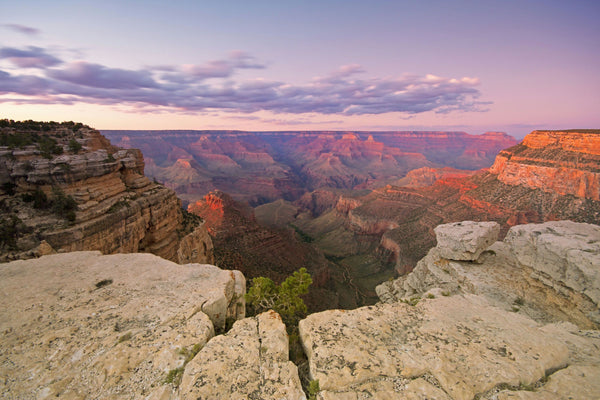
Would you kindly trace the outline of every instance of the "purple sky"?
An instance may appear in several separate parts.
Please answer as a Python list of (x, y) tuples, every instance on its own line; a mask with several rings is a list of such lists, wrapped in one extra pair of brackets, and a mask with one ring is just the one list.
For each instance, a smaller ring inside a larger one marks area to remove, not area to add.
[(0, 2), (0, 118), (80, 121), (100, 129), (239, 129), (246, 130), (325, 129), (348, 130), (464, 130), (472, 134), (491, 130), (504, 131), (519, 137), (536, 128), (600, 128), (600, 23), (600, 1), (377, 1), (324, 0), (320, 1), (60, 1)]

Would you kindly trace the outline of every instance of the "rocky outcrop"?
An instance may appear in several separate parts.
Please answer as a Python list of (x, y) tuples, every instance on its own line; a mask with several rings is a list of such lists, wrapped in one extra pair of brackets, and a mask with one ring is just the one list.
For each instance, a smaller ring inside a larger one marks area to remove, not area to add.
[(7, 263), (0, 268), (0, 329), (3, 333), (0, 350), (0, 390), (2, 397), (24, 399), (67, 398), (139, 398), (172, 392), (172, 386), (165, 383), (170, 371), (176, 371), (214, 336), (215, 331), (223, 331), (227, 317), (232, 321), (244, 317), (245, 279), (238, 271), (225, 271), (211, 265), (191, 264), (179, 265), (150, 254), (123, 254), (102, 256), (99, 252), (75, 252)]
[(227, 334), (213, 338), (186, 367), (178, 394), (183, 399), (274, 399), (305, 400), (306, 396), (302, 390), (297, 368), (288, 358), (288, 339), (285, 326), (276, 312), (270, 311), (257, 316), (237, 321)]
[[(135, 252), (150, 252), (175, 262), (213, 262), (210, 239), (202, 226), (184, 225), (181, 203), (174, 192), (144, 177), (144, 161), (140, 151), (133, 149), (124, 150), (113, 147), (99, 132), (89, 128), (82, 128), (75, 132), (65, 128), (52, 130), (41, 134), (20, 131), (15, 128), (3, 128), (4, 135), (33, 135), (55, 141), (58, 155), (45, 153), (39, 144), (0, 148), (0, 162), (3, 172), (0, 176), (3, 192), (0, 196), (3, 205), (2, 222), (18, 221), (20, 228), (14, 232), (15, 242), (0, 244), (3, 261), (40, 255), (38, 247), (43, 240), (56, 252), (98, 250), (105, 254)], [(77, 143), (80, 148), (76, 150), (73, 143)]]
[[(596, 225), (575, 223), (571, 221), (560, 221), (542, 224), (534, 224), (514, 226), (508, 233), (504, 241), (515, 256), (518, 263), (535, 271), (535, 277), (548, 285), (561, 291), (563, 287), (586, 296), (600, 309), (600, 226)], [(600, 324), (600, 311), (596, 318)]]
[[(384, 303), (348, 311), (334, 310), (313, 314), (300, 322), (300, 336), (308, 358), (310, 379), (319, 380), (319, 399), (401, 398), (458, 399), (536, 399), (595, 398), (600, 396), (600, 345), (599, 320), (594, 319), (599, 307), (589, 295), (600, 283), (595, 278), (600, 268), (599, 227), (562, 221), (512, 228), (505, 242), (497, 242), (489, 246), (490, 235), (497, 235), (497, 224), (471, 222), (438, 227), (435, 232), (457, 234), (450, 246), (464, 248), (477, 241), (475, 231), (482, 236), (478, 251), (488, 247), (476, 260), (463, 260), (463, 251), (444, 251), (446, 240), (441, 240), (417, 266), (413, 272), (393, 282), (386, 282), (376, 289)], [(550, 272), (545, 272), (543, 280), (539, 279), (542, 269), (557, 270), (559, 278), (549, 284)], [(577, 277), (574, 282), (564, 284), (565, 276)], [(577, 382), (578, 388), (568, 382), (571, 378)]]
[[(487, 248), (475, 263), (463, 259), (444, 249), (444, 241), (440, 242), (417, 265), (411, 273), (394, 281), (381, 284), (376, 290), (380, 298), (387, 303), (422, 295), (434, 288), (439, 288), (447, 294), (466, 292), (485, 296), (492, 303), (509, 311), (519, 311), (537, 319), (548, 321), (565, 320), (586, 328), (600, 327), (600, 310), (598, 292), (600, 285), (600, 228), (596, 225), (566, 221), (555, 221), (542, 224), (519, 225), (510, 229), (503, 242), (496, 242)], [(453, 230), (453, 224), (436, 228), (436, 232)], [(488, 223), (480, 223), (480, 229), (488, 229)], [(471, 238), (466, 238), (465, 245), (471, 242)]]
[(485, 222), (464, 221), (454, 223), (439, 225), (434, 230), (437, 241), (437, 247), (441, 257), (454, 260), (477, 260), (483, 251), (485, 250), (498, 239), (498, 235), (500, 231), (500, 225), (495, 222)]
[(598, 131), (568, 131), (564, 132), (546, 131), (535, 131), (525, 137), (521, 144), (500, 152), (490, 172), (497, 174), (500, 181), (509, 185), (520, 185), (543, 190), (595, 200), (600, 200), (600, 130)]
[[(403, 398), (456, 399), (489, 398), (503, 389), (510, 388), (514, 391), (534, 387), (554, 371), (567, 367), (572, 361), (572, 354), (564, 339), (586, 343), (577, 353), (591, 352), (585, 361), (594, 363), (592, 369), (596, 374), (581, 379), (588, 388), (596, 386), (593, 382), (598, 376), (598, 351), (593, 347), (600, 343), (599, 339), (587, 339), (573, 326), (542, 326), (525, 317), (493, 307), (482, 297), (473, 294), (422, 300), (417, 306), (403, 303), (384, 304), (347, 311), (328, 311), (311, 315), (300, 323), (300, 333), (309, 361), (311, 379), (318, 380), (321, 390), (318, 399)], [(592, 391), (596, 397), (600, 393)]]

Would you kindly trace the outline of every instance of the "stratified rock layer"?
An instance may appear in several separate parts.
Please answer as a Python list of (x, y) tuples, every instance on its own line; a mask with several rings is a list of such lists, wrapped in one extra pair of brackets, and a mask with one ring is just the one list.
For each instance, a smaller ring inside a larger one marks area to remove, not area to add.
[[(124, 150), (113, 147), (97, 130), (82, 128), (75, 132), (64, 129), (35, 134), (52, 138), (57, 141), (62, 154), (44, 156), (35, 144), (19, 148), (0, 147), (0, 184), (14, 192), (0, 191), (0, 201), (3, 205), (2, 222), (16, 218), (23, 226), (15, 244), (7, 246), (0, 242), (0, 260), (8, 260), (42, 255), (39, 246), (43, 240), (56, 252), (91, 250), (98, 250), (105, 254), (139, 252), (149, 252), (176, 262), (213, 263), (212, 242), (203, 226), (184, 228), (181, 204), (173, 191), (148, 179), (144, 174), (144, 162), (141, 152), (135, 149)], [(65, 216), (26, 200), (26, 196), (40, 196), (40, 190), (49, 200), (56, 198), (57, 190), (73, 199), (78, 208), (68, 221)], [(82, 148), (76, 152), (69, 150), (68, 139), (78, 142)], [(4, 128), (2, 134), (29, 134), (16, 129)]]
[[(75, 252), (7, 263), (0, 267), (0, 330), (3, 334), (0, 344), (0, 390), (2, 398), (27, 399), (64, 398), (143, 398), (155, 390), (164, 391), (165, 379), (169, 371), (182, 366), (185, 358), (195, 346), (202, 347), (218, 331), (224, 329), (226, 316), (236, 320), (244, 317), (245, 280), (237, 271), (224, 271), (214, 266), (197, 264), (179, 265), (150, 254), (124, 254), (103, 256), (96, 252)], [(167, 384), (166, 392), (172, 392)]]
[(305, 400), (306, 396), (302, 390), (297, 368), (288, 358), (288, 338), (285, 327), (279, 315), (272, 310), (252, 318), (247, 318), (237, 322), (227, 334), (213, 338), (186, 367), (179, 392), (180, 398), (209, 400), (230, 399), (242, 400), (249, 399), (272, 399)]

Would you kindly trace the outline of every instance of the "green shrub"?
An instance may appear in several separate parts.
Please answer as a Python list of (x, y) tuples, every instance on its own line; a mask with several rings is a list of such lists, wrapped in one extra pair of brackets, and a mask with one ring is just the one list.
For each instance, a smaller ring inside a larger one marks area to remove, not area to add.
[(82, 149), (82, 145), (76, 140), (74, 139), (70, 139), (68, 144), (69, 148), (70, 151), (76, 154)]
[(308, 400), (316, 400), (318, 392), (320, 391), (320, 387), (319, 382), (318, 380), (311, 380), (309, 384), (308, 393)]
[(51, 159), (54, 155), (58, 155), (63, 153), (63, 148), (57, 144), (56, 140), (48, 136), (41, 136), (38, 143), (39, 149), (41, 154), (44, 158)]
[(63, 191), (59, 188), (54, 187), (53, 190), (53, 197), (52, 201), (51, 206), (53, 213), (70, 221), (74, 221), (76, 217), (75, 210), (77, 210), (77, 204), (75, 200), (69, 195), (65, 195)]
[(278, 312), (286, 326), (286, 329), (289, 336), (289, 354), (292, 361), (298, 361), (302, 356), (303, 352), (299, 343), (298, 324), (301, 318), (305, 317), (307, 312), (307, 308), (301, 296), (308, 293), (308, 288), (312, 283), (312, 279), (304, 267), (290, 275), (281, 285), (276, 285), (271, 279), (264, 277), (253, 278), (252, 283), (245, 297), (247, 306), (248, 315), (255, 315), (271, 309)]

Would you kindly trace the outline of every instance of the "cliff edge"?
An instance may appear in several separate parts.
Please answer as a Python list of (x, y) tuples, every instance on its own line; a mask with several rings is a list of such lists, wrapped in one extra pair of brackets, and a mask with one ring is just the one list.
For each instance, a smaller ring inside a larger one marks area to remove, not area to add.
[(141, 152), (135, 149), (120, 149), (114, 146), (96, 130), (79, 124), (38, 123), (30, 121), (7, 123), (0, 127), (0, 226), (2, 234), (0, 238), (0, 261), (31, 257), (58, 252), (98, 250), (105, 254), (137, 252), (149, 252), (170, 260), (183, 263), (192, 262), (213, 263), (212, 241), (200, 221), (184, 212), (174, 192), (144, 177), (144, 161)]

